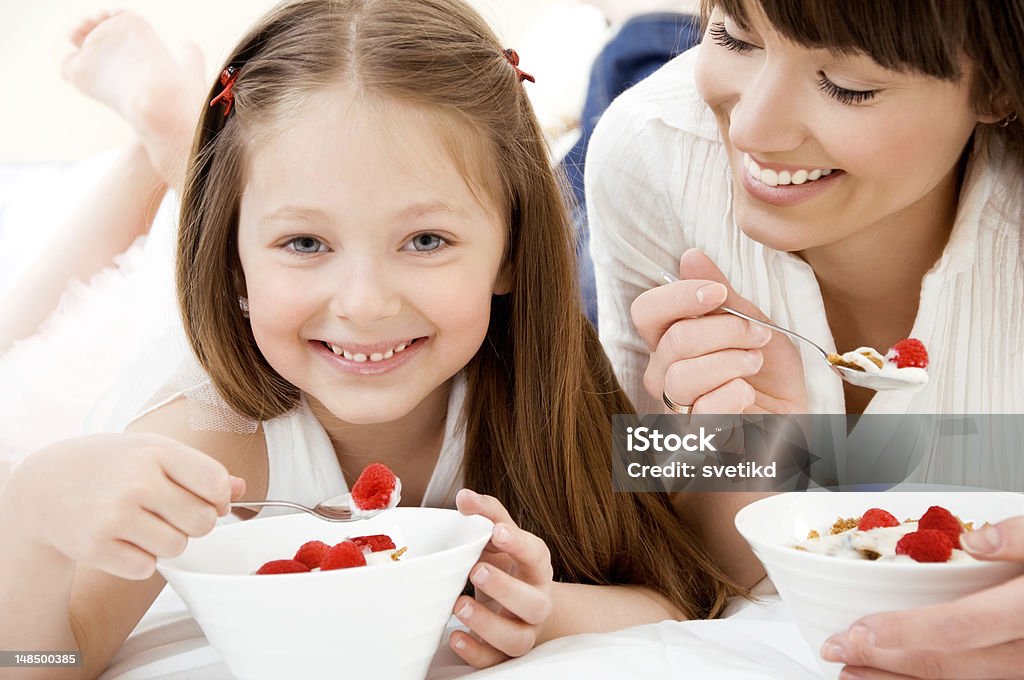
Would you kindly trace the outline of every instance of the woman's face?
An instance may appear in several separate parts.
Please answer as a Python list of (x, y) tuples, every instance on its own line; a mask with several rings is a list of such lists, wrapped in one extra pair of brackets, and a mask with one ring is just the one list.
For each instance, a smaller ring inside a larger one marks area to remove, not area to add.
[(772, 28), (756, 3), (750, 3), (751, 31), (742, 31), (735, 21), (718, 10), (712, 14), (697, 62), (697, 88), (713, 111), (730, 157), (734, 190), (734, 213), (738, 225), (748, 236), (775, 249), (792, 252), (843, 242), (852, 237), (884, 240), (896, 228), (905, 228), (950, 213), (956, 199), (956, 164), (980, 116), (971, 111), (967, 78), (955, 83), (913, 73), (888, 70), (864, 55), (841, 55), (827, 50), (809, 49), (790, 42)]

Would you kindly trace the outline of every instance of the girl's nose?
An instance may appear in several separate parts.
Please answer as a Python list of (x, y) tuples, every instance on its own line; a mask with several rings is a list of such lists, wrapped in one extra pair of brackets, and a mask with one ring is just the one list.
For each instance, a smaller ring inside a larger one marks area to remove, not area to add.
[(344, 271), (334, 279), (330, 310), (335, 316), (347, 319), (358, 325), (368, 325), (397, 315), (401, 307), (401, 296), (382, 266), (377, 263), (363, 262), (359, 263), (339, 264)]
[(799, 147), (806, 138), (805, 118), (807, 114), (799, 93), (799, 88), (794, 86), (794, 76), (782, 68), (765, 61), (759, 72), (747, 81), (738, 94), (737, 99), (729, 115), (729, 138), (734, 147), (748, 153), (759, 154), (790, 151)]

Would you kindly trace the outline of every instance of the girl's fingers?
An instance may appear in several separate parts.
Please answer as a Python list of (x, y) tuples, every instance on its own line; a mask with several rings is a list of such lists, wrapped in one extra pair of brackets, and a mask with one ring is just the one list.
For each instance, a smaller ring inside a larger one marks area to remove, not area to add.
[(542, 539), (511, 524), (496, 524), (492, 532), (491, 544), (498, 550), (508, 554), (516, 561), (516, 576), (527, 583), (536, 586), (543, 586), (552, 582), (553, 576), (550, 552), (546, 544)]
[(142, 499), (142, 508), (158, 516), (185, 535), (195, 537), (203, 536), (213, 530), (218, 518), (218, 508), (187, 490), (173, 483), (165, 483), (154, 489), (148, 497)]
[(539, 625), (547, 619), (551, 610), (551, 600), (544, 592), (504, 572), (484, 564), (476, 566), (470, 576), (478, 595), (482, 593), (490, 597), (507, 611), (528, 624)]
[[(680, 404), (693, 405), (700, 397), (717, 389), (737, 378), (749, 377), (757, 374), (763, 364), (763, 356), (759, 350), (723, 350), (708, 355), (676, 362), (670, 365), (664, 375), (664, 382), (662, 389), (651, 393), (660, 397), (662, 390), (674, 401)], [(655, 380), (652, 374), (651, 381)]]
[(488, 644), (477, 639), (464, 631), (459, 630), (452, 633), (449, 640), (449, 644), (453, 651), (468, 664), (478, 669), (491, 667), (508, 659), (509, 657)]
[(128, 542), (117, 540), (108, 542), (97, 554), (84, 557), (78, 561), (88, 566), (111, 574), (117, 577), (130, 580), (144, 580), (152, 576), (155, 572), (156, 558), (151, 554)]
[(179, 485), (215, 507), (219, 514), (226, 514), (232, 494), (232, 486), (231, 477), (225, 467), (215, 459), (193, 448), (174, 442), (169, 445), (165, 442), (154, 448), (154, 453), (167, 477)]
[(486, 643), (510, 657), (522, 656), (532, 649), (536, 642), (537, 632), (536, 627), (523, 622), (508, 618), (496, 613), (469, 597), (463, 596), (456, 602), (455, 616)]
[(481, 515), (491, 520), (494, 524), (503, 523), (515, 524), (504, 506), (494, 497), (477, 493), (469, 489), (461, 489), (456, 496), (456, 506), (463, 515)]
[(181, 554), (187, 546), (188, 538), (185, 534), (169, 524), (161, 518), (149, 512), (140, 510), (131, 517), (118, 538), (134, 545), (145, 552), (155, 557), (173, 557)]
[(695, 414), (739, 414), (756, 404), (756, 393), (752, 386), (741, 378), (736, 378), (696, 399), (691, 412)]
[(666, 331), (678, 320), (701, 316), (714, 310), (726, 300), (727, 290), (724, 285), (712, 281), (696, 279), (680, 281), (658, 286), (644, 292), (633, 301), (631, 308), (631, 316), (634, 324), (649, 350), (653, 351)]

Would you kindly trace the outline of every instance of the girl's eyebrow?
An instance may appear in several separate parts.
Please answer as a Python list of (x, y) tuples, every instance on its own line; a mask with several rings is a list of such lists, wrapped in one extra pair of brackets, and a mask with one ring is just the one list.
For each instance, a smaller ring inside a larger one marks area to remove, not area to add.
[[(275, 210), (259, 221), (262, 226), (277, 221), (299, 220), (308, 221), (329, 221), (331, 218), (329, 214), (320, 209), (296, 205), (285, 205)], [(393, 218), (397, 221), (413, 219), (440, 213), (452, 215), (460, 215), (464, 213), (437, 200), (411, 204), (395, 213)]]

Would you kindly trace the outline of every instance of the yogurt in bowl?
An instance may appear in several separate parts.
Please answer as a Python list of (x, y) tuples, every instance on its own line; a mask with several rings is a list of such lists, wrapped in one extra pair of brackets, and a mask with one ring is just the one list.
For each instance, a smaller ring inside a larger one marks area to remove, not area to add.
[(863, 616), (884, 611), (909, 609), (948, 601), (998, 584), (1024, 573), (1024, 564), (967, 559), (936, 563), (922, 563), (911, 560), (838, 559), (834, 556), (794, 548), (805, 542), (812, 530), (826, 536), (837, 518), (859, 517), (869, 508), (884, 508), (899, 518), (919, 518), (933, 505), (942, 505), (964, 520), (973, 520), (978, 526), (1024, 514), (1024, 494), (1005, 492), (892, 492), (872, 493), (850, 492), (784, 493), (759, 500), (742, 509), (735, 518), (736, 527), (759, 558), (813, 652), (827, 678), (837, 678), (843, 665), (822, 661), (819, 650), (826, 639), (845, 630)]

